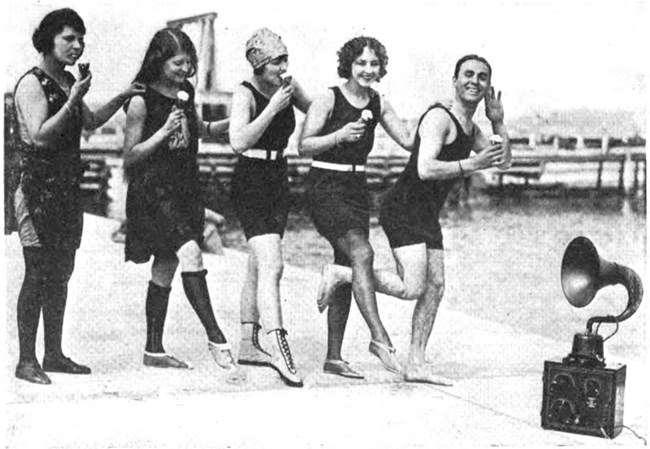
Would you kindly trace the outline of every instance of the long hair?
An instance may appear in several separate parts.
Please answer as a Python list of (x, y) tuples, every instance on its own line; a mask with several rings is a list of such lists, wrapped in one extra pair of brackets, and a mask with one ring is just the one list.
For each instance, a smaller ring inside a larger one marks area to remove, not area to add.
[(156, 80), (160, 76), (162, 68), (165, 62), (179, 53), (184, 52), (188, 54), (190, 58), (191, 66), (189, 77), (194, 76), (197, 70), (198, 60), (196, 49), (189, 37), (182, 30), (175, 28), (165, 28), (155, 33), (145, 54), (143, 62), (134, 80), (136, 82), (148, 84)]
[(69, 26), (77, 32), (81, 34), (85, 35), (86, 31), (85, 25), (82, 19), (77, 12), (69, 8), (62, 8), (49, 13), (43, 18), (38, 27), (33, 33), (32, 38), (32, 42), (35, 49), (41, 54), (46, 55), (50, 53), (54, 47), (54, 37), (63, 31), (64, 27)]

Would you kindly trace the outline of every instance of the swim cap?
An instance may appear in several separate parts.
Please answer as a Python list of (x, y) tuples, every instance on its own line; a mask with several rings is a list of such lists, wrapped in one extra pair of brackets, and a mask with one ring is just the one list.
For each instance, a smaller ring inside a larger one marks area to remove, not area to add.
[(288, 51), (286, 45), (282, 42), (281, 37), (267, 28), (261, 28), (254, 32), (250, 39), (246, 42), (246, 58), (254, 69), (261, 67), (270, 61), (280, 56), (287, 55)]

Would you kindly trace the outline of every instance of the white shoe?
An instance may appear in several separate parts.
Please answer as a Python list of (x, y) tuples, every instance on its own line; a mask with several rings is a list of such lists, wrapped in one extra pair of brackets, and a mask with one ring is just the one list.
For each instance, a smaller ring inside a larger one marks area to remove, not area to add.
[(303, 387), (303, 383), (301, 378), (298, 375), (288, 343), (286, 338), (287, 332), (285, 329), (280, 329), (273, 331), (275, 332), (277, 344), (276, 353), (271, 362), (270, 367), (277, 371), (284, 383), (289, 386), (296, 387)]

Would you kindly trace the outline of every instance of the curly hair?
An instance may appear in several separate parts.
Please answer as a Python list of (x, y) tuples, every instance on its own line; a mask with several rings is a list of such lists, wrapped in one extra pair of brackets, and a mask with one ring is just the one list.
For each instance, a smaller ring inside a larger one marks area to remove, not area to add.
[(156, 32), (152, 39), (146, 52), (141, 66), (134, 80), (136, 82), (148, 84), (156, 80), (160, 76), (164, 62), (182, 52), (186, 53), (190, 56), (191, 70), (187, 77), (192, 77), (196, 73), (198, 64), (198, 58), (196, 49), (188, 35), (179, 29), (167, 27)]
[(54, 49), (54, 40), (55, 36), (62, 32), (67, 25), (77, 32), (85, 35), (86, 31), (85, 25), (82, 19), (77, 12), (69, 8), (62, 8), (51, 12), (46, 15), (33, 33), (32, 38), (32, 42), (35, 49), (40, 53), (44, 55), (48, 54)]
[(352, 39), (346, 42), (337, 53), (339, 62), (337, 70), (339, 77), (348, 79), (351, 75), (351, 68), (353, 63), (363, 52), (366, 47), (373, 51), (379, 60), (380, 63), (379, 80), (384, 77), (387, 73), (386, 67), (388, 63), (388, 58), (386, 49), (383, 44), (373, 37), (361, 36)]
[(490, 80), (492, 76), (492, 70), (491, 66), (488, 61), (484, 58), (475, 54), (470, 54), (462, 57), (458, 60), (455, 66), (454, 73), (454, 79), (458, 78), (459, 72), (461, 67), (463, 63), (469, 60), (475, 60), (484, 63), (487, 67), (489, 72)]

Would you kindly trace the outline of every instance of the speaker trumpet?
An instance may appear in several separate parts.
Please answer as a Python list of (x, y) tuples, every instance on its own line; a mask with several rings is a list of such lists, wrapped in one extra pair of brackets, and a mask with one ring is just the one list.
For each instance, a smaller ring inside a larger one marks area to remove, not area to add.
[(640, 278), (636, 272), (625, 266), (604, 259), (600, 257), (593, 243), (587, 237), (578, 237), (571, 241), (566, 250), (562, 261), (561, 272), (561, 282), (563, 291), (570, 304), (581, 309), (591, 303), (600, 289), (606, 286), (621, 284), (626, 288), (628, 295), (628, 304), (624, 311), (617, 316), (610, 315), (592, 317), (587, 321), (586, 332), (575, 334), (572, 352), (564, 359), (564, 363), (577, 364), (589, 367), (601, 367), (605, 365), (603, 350), (603, 338), (593, 330), (594, 323), (619, 323), (631, 317), (640, 306), (643, 294), (643, 287)]

